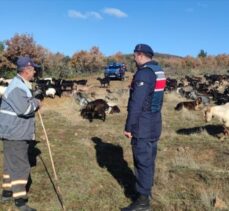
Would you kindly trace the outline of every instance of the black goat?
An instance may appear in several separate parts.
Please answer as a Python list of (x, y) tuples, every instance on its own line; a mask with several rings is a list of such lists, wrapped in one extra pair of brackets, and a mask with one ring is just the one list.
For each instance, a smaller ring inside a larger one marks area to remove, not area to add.
[(121, 112), (119, 107), (116, 105), (114, 106), (109, 107), (111, 108), (109, 114), (120, 113)]
[(74, 86), (74, 81), (72, 80), (61, 80), (60, 85), (61, 83), (62, 90), (67, 91), (72, 91)]
[(86, 107), (81, 110), (81, 116), (86, 119), (89, 119), (90, 122), (92, 122), (94, 118), (101, 118), (104, 122), (106, 118), (106, 114), (105, 111), (107, 111), (109, 107), (109, 106), (105, 100), (101, 99), (97, 99), (97, 100), (89, 102), (86, 106)]
[(35, 81), (38, 87), (42, 89), (43, 88), (45, 88), (50, 87), (51, 83), (51, 81), (49, 80), (40, 79), (36, 79), (36, 81)]
[(86, 85), (87, 84), (87, 80), (81, 79), (83, 80), (75, 80), (74, 82), (79, 85)]
[(102, 78), (98, 77), (97, 80), (99, 80), (101, 85), (100, 86), (100, 87), (104, 87), (107, 86), (105, 85), (110, 86), (110, 78), (108, 77)]

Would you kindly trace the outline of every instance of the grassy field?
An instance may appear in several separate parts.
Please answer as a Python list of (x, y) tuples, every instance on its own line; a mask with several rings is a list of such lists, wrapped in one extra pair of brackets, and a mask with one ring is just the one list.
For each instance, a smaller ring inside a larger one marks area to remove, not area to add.
[[(121, 109), (121, 114), (108, 115), (105, 123), (98, 119), (91, 123), (80, 117), (79, 106), (72, 97), (65, 97), (53, 99), (46, 99), (42, 108), (41, 112), (50, 142), (57, 173), (65, 207), (69, 211), (81, 210), (90, 211), (115, 211), (129, 204), (133, 193), (134, 176), (131, 147), (128, 139), (123, 136), (123, 131), (126, 115), (126, 105), (129, 94), (125, 93), (117, 102)], [(165, 94), (163, 113), (163, 131), (159, 145), (152, 205), (154, 211), (190, 211), (229, 210), (229, 139), (219, 140), (216, 135), (223, 129), (216, 120), (207, 124), (203, 121), (203, 111), (174, 111), (175, 104), (183, 100), (174, 93)], [(38, 116), (37, 119), (37, 143), (31, 153), (33, 160), (32, 175), (32, 183), (29, 193), (29, 203), (40, 211), (59, 211), (61, 207), (53, 185), (55, 183), (44, 134)], [(117, 81), (111, 82), (111, 90), (123, 88), (127, 89), (131, 76), (124, 82)], [(0, 205), (0, 210), (14, 210), (13, 204)], [(105, 89), (95, 86), (92, 90), (102, 96), (105, 92)], [(0, 162), (2, 167), (2, 152)]]

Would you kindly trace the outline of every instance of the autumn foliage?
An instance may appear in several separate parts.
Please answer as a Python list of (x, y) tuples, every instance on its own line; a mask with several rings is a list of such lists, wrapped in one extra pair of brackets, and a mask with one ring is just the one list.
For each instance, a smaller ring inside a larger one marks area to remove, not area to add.
[[(78, 73), (90, 73), (102, 71), (107, 64), (111, 62), (120, 62), (125, 63), (128, 71), (134, 71), (135, 65), (132, 54), (128, 55), (125, 55), (120, 52), (117, 53), (108, 57), (105, 57), (98, 47), (93, 47), (88, 51), (82, 50), (74, 53), (72, 57), (66, 56), (58, 52), (54, 54), (42, 46), (37, 44), (36, 43), (31, 35), (25, 34), (21, 35), (17, 34), (10, 39), (0, 43), (0, 77), (12, 75), (12, 72), (16, 72), (16, 67), (15, 63), (19, 55), (28, 55), (32, 57), (36, 63), (40, 64), (43, 71), (43, 75), (61, 78), (75, 77)], [(171, 70), (178, 73), (183, 71), (183, 72), (191, 70), (204, 70), (229, 69), (229, 54), (223, 54), (215, 56), (208, 55), (204, 50), (201, 50), (197, 57), (186, 56), (186, 57), (171, 56), (171, 55), (156, 54), (154, 58), (156, 60), (161, 64), (163, 68)]]
[(105, 63), (105, 58), (101, 52), (100, 53), (99, 48), (93, 46), (89, 52), (85, 51), (76, 52), (72, 57), (70, 63), (71, 61), (71, 67), (77, 71), (75, 72), (81, 72), (79, 73), (88, 72), (96, 72), (100, 70), (104, 67)]

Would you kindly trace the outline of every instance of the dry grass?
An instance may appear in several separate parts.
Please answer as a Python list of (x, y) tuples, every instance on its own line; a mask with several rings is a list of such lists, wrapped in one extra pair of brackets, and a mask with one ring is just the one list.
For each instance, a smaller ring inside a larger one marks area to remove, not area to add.
[[(68, 211), (82, 210), (89, 211), (100, 210), (108, 211), (118, 210), (130, 202), (129, 196), (132, 192), (133, 178), (133, 166), (130, 142), (123, 135), (123, 131), (126, 115), (127, 92), (116, 101), (121, 109), (121, 113), (108, 116), (106, 122), (97, 119), (90, 123), (80, 117), (79, 112), (80, 108), (72, 97), (67, 97), (52, 99), (46, 99), (41, 110), (43, 119), (50, 141), (54, 160), (65, 205)], [(225, 211), (229, 206), (229, 165), (228, 161), (229, 151), (229, 140), (219, 141), (216, 136), (221, 127), (217, 121), (207, 125), (203, 120), (202, 111), (184, 111), (178, 112), (174, 110), (175, 105), (183, 99), (173, 93), (165, 95), (163, 111), (163, 131), (159, 145), (153, 197), (152, 203), (154, 210), (164, 211), (203, 210), (217, 210), (210, 201), (216, 196), (225, 203)], [(59, 202), (48, 174), (49, 173), (53, 181), (53, 175), (46, 144), (44, 140), (44, 135), (39, 121), (37, 118), (37, 143), (36, 147), (41, 153), (37, 158), (36, 166), (32, 168), (32, 176), (33, 182), (29, 193), (31, 205), (42, 211), (56, 211), (61, 210)], [(131, 79), (130, 77), (125, 81), (112, 81), (110, 90), (115, 92), (120, 89), (127, 89)], [(95, 84), (93, 91), (97, 92), (97, 97), (102, 97), (106, 95), (106, 89), (100, 88), (94, 76), (90, 76), (88, 84)], [(0, 210), (14, 210), (13, 205), (0, 205)]]

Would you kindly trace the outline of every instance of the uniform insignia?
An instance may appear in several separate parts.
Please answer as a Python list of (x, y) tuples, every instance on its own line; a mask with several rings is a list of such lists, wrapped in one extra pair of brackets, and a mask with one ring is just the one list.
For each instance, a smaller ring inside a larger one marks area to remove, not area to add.
[(136, 82), (136, 85), (139, 86), (143, 86), (144, 84), (144, 82), (143, 81), (140, 81)]

